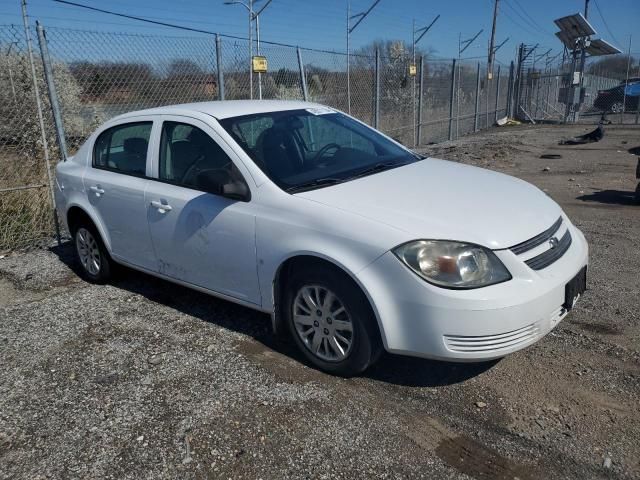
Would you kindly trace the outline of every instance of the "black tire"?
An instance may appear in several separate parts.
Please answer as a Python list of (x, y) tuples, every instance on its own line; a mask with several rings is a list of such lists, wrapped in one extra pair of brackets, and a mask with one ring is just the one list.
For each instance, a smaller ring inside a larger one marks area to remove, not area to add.
[(638, 184), (635, 191), (635, 200), (636, 204), (640, 205), (640, 183), (638, 183)]
[[(285, 288), (282, 314), (295, 344), (309, 362), (318, 369), (331, 374), (348, 377), (362, 373), (378, 359), (382, 351), (381, 341), (376, 320), (368, 300), (359, 287), (345, 273), (329, 266), (315, 265), (308, 268), (298, 270), (293, 272)], [(353, 326), (350, 349), (345, 359), (330, 361), (322, 359), (311, 351), (311, 347), (304, 343), (294, 324), (294, 304), (296, 297), (302, 288), (311, 285), (315, 285), (323, 287), (333, 292), (347, 311)]]
[[(75, 226), (73, 233), (74, 249), (79, 266), (79, 274), (86, 280), (92, 283), (99, 284), (105, 284), (110, 280), (113, 269), (113, 262), (96, 228), (91, 222), (84, 220)], [(98, 269), (88, 266), (81, 251), (81, 245), (83, 241), (80, 237), (84, 238), (84, 244), (90, 243), (94, 252), (93, 258), (97, 258)]]

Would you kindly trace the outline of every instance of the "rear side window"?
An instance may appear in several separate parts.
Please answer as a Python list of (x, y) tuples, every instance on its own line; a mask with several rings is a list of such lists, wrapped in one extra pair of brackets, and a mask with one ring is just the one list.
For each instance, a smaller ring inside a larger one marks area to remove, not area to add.
[(153, 122), (136, 122), (115, 126), (101, 133), (94, 145), (93, 166), (136, 176), (144, 176), (146, 172), (146, 162), (148, 146)]

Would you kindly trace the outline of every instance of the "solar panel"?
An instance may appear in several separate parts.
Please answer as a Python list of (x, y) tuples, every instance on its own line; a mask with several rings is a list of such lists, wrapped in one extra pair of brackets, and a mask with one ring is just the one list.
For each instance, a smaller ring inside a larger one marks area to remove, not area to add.
[(597, 33), (581, 13), (567, 16), (554, 20), (555, 24), (559, 27), (562, 32), (565, 32), (573, 39), (581, 37), (594, 35)]
[(590, 45), (586, 48), (586, 52), (591, 56), (598, 56), (616, 54), (621, 53), (621, 50), (613, 46), (604, 40), (600, 39), (596, 39), (591, 41)]
[(555, 33), (555, 34), (567, 49), (572, 50), (574, 49), (575, 45), (575, 39), (570, 37), (565, 31), (560, 31)]

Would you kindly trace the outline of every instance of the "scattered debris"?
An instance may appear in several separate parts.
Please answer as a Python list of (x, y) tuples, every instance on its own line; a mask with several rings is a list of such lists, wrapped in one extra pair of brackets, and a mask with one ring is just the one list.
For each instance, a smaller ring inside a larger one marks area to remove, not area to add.
[(612, 465), (612, 459), (608, 456), (604, 459), (603, 463), (603, 467), (607, 469), (610, 469)]
[(481, 401), (477, 401), (475, 404), (476, 407), (480, 409), (483, 408), (487, 407), (487, 404), (485, 402)]
[(561, 145), (576, 145), (597, 142), (601, 140), (604, 136), (604, 130), (603, 126), (604, 120), (604, 114), (596, 129), (586, 134), (574, 137), (570, 139), (561, 141), (558, 143)]
[(551, 170), (550, 167), (545, 167), (542, 169), (543, 170), (541, 171), (548, 172)]
[(544, 154), (540, 155), (541, 160), (542, 159), (558, 159), (562, 158), (562, 155), (558, 154)]

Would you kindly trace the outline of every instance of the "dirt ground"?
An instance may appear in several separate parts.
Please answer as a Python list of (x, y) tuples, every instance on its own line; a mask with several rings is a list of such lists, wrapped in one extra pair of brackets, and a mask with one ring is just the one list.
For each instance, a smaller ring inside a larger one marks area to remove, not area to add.
[[(533, 479), (640, 478), (640, 206), (632, 205), (637, 157), (628, 151), (640, 146), (640, 128), (611, 125), (600, 143), (571, 147), (558, 145), (558, 140), (585, 132), (589, 127), (530, 126), (505, 128), (430, 147), (429, 154), (510, 173), (536, 184), (559, 202), (590, 242), (589, 291), (553, 332), (530, 348), (489, 364), (457, 365), (387, 355), (361, 378), (341, 379), (325, 375), (305, 366), (293, 349), (271, 337), (268, 316), (128, 270), (110, 286), (93, 286), (77, 278), (70, 246), (4, 256), (0, 266), (0, 478), (129, 478), (133, 479), (182, 478), (460, 478)], [(561, 154), (561, 159), (540, 159), (541, 154)]]

